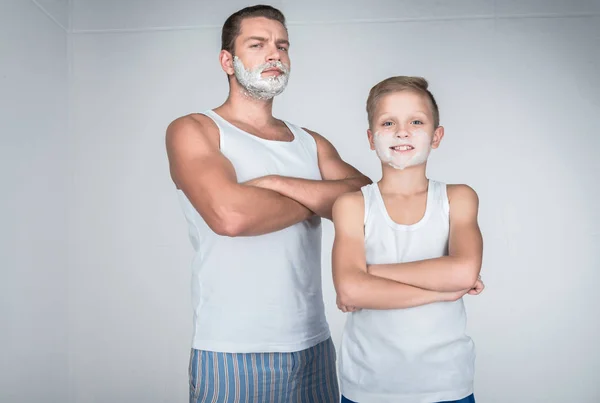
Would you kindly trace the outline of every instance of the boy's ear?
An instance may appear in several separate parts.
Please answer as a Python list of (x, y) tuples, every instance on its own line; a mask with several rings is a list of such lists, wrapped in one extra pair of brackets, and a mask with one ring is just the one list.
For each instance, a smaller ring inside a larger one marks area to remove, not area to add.
[(372, 133), (371, 129), (368, 129), (367, 132), (369, 142), (371, 151), (372, 150), (375, 150), (374, 138), (374, 134)]
[(439, 127), (435, 129), (432, 140), (432, 145), (430, 146), (434, 149), (438, 148), (441, 141), (444, 136), (444, 127), (442, 126), (437, 126)]

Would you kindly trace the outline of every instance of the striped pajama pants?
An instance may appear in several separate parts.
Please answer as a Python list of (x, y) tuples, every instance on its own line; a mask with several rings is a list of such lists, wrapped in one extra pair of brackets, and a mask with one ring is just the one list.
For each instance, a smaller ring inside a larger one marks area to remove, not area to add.
[(340, 398), (336, 370), (336, 355), (333, 340), (329, 339), (319, 344), (303, 351), (288, 353), (223, 353), (192, 349), (189, 370), (189, 403), (338, 403)]

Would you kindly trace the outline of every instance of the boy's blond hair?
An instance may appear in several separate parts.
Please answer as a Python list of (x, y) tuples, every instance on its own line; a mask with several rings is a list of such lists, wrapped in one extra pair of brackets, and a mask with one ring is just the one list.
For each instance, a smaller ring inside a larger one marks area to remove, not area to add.
[(434, 122), (434, 126), (436, 129), (439, 125), (439, 112), (437, 104), (432, 94), (428, 89), (428, 81), (421, 77), (405, 76), (394, 76), (380, 82), (371, 89), (367, 101), (366, 108), (368, 116), (369, 127), (372, 127), (372, 123), (374, 113), (379, 101), (382, 97), (391, 93), (408, 90), (419, 93), (426, 96), (430, 101)]

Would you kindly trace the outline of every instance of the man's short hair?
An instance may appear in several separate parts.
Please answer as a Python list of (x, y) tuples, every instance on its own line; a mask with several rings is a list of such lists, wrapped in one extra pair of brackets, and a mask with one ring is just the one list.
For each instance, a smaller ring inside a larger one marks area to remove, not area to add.
[(407, 90), (422, 94), (427, 97), (430, 102), (431, 109), (433, 116), (435, 129), (439, 126), (439, 110), (436, 101), (432, 94), (428, 89), (428, 81), (421, 77), (403, 76), (395, 76), (382, 81), (373, 87), (370, 91), (367, 101), (366, 107), (368, 118), (369, 127), (372, 127), (372, 122), (376, 108), (381, 98), (388, 94)]
[(240, 10), (228, 17), (223, 26), (222, 31), (221, 40), (222, 44), (221, 49), (234, 54), (234, 47), (236, 38), (239, 36), (240, 32), (241, 23), (243, 19), (257, 17), (263, 17), (280, 22), (286, 29), (285, 18), (282, 12), (272, 6), (264, 5), (254, 5), (256, 6), (247, 7)]

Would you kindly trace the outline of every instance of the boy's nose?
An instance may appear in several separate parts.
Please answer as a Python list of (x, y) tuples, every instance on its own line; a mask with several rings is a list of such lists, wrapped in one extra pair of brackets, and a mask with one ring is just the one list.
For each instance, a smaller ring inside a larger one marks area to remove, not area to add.
[(410, 135), (408, 131), (404, 129), (399, 129), (396, 133), (396, 137), (401, 138), (408, 138)]

